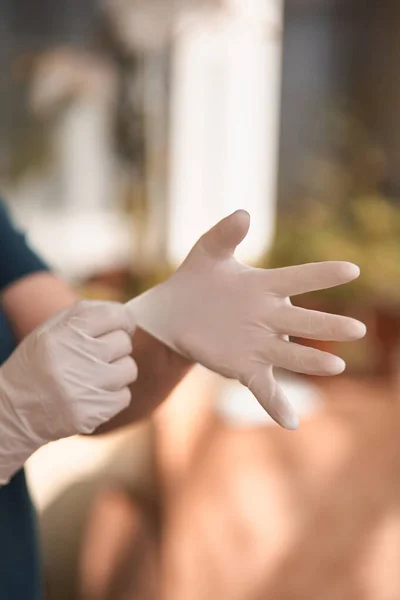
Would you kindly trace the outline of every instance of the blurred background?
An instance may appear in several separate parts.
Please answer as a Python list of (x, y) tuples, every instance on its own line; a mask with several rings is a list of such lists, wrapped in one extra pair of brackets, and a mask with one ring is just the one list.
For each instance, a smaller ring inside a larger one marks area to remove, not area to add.
[(397, 432), (400, 377), (400, 55), (400, 5), (393, 0), (171, 0), (18, 0), (4, 0), (0, 6), (0, 138), (0, 188), (14, 215), (39, 253), (86, 297), (125, 301), (165, 278), (178, 266), (199, 235), (227, 213), (242, 207), (251, 213), (253, 227), (238, 256), (252, 264), (270, 268), (313, 261), (346, 260), (360, 264), (362, 277), (351, 285), (299, 299), (301, 306), (354, 316), (366, 322), (370, 331), (364, 341), (349, 345), (319, 344), (321, 348), (341, 354), (348, 364), (346, 374), (334, 380), (280, 376), (282, 385), (303, 419), (298, 434), (278, 430), (243, 388), (196, 367), (150, 421), (108, 438), (65, 440), (42, 449), (29, 462), (29, 480), (40, 517), (47, 593), (49, 599), (151, 599), (304, 600), (315, 597), (336, 600), (397, 600), (400, 596), (400, 450)]

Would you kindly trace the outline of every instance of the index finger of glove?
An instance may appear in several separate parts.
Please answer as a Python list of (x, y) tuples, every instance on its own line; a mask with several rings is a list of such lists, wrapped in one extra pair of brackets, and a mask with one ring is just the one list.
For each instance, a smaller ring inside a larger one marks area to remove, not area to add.
[(288, 297), (319, 290), (327, 289), (347, 283), (357, 278), (360, 273), (359, 269), (356, 265), (346, 262), (331, 262), (313, 263), (302, 265), (270, 270), (266, 272), (266, 281), (270, 291), (282, 297)]
[(75, 307), (71, 322), (79, 331), (95, 338), (105, 335), (114, 331), (121, 330), (126, 332), (131, 336), (135, 329), (135, 324), (133, 319), (125, 305), (115, 302), (102, 302), (80, 301)]

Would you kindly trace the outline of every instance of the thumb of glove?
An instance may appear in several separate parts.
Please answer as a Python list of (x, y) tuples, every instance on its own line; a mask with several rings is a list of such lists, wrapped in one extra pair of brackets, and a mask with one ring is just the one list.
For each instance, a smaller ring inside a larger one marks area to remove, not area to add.
[(273, 366), (270, 367), (260, 367), (254, 375), (248, 385), (249, 389), (261, 405), (276, 422), (288, 430), (297, 430), (299, 423), (297, 416), (274, 377), (273, 372)]
[(250, 224), (250, 216), (245, 210), (239, 210), (220, 221), (200, 238), (199, 243), (206, 252), (216, 258), (227, 258), (233, 255), (237, 246), (244, 240), (249, 230)]

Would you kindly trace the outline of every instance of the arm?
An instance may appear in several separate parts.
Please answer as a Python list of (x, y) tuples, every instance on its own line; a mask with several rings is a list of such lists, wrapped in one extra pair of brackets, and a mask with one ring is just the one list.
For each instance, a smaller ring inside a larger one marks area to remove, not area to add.
[[(31, 249), (23, 236), (13, 225), (3, 204), (0, 201), (0, 288), (2, 292), (2, 302), (4, 310), (13, 328), (17, 341), (21, 340), (56, 313), (73, 304), (78, 298), (77, 294), (61, 279), (49, 271), (47, 267)], [(191, 363), (145, 332), (136, 330), (133, 340), (133, 357), (139, 367), (140, 375), (138, 379), (131, 387), (133, 401), (128, 409), (122, 413), (102, 431), (126, 425), (147, 415), (165, 399), (190, 368)]]
[(66, 284), (49, 272), (48, 267), (30, 247), (24, 236), (13, 224), (5, 205), (0, 201), (0, 288), (2, 307), (13, 328), (16, 340), (20, 341), (38, 326), (55, 313), (70, 305), (77, 299), (75, 294), (70, 290)]
[[(132, 390), (134, 400), (117, 423), (121, 426), (145, 416), (166, 396), (187, 371), (192, 362), (198, 362), (213, 371), (246, 385), (276, 422), (289, 429), (297, 429), (299, 419), (274, 378), (273, 367), (281, 367), (291, 371), (312, 375), (326, 376), (337, 375), (345, 369), (345, 363), (338, 357), (290, 342), (289, 336), (320, 340), (349, 341), (359, 339), (365, 335), (366, 330), (364, 325), (350, 318), (299, 309), (291, 304), (290, 297), (343, 284), (358, 277), (359, 269), (354, 265), (344, 262), (317, 263), (281, 269), (261, 270), (237, 262), (234, 257), (235, 247), (246, 237), (249, 226), (249, 215), (243, 211), (238, 211), (220, 222), (200, 238), (176, 273), (162, 284), (127, 304), (134, 321), (147, 335), (138, 333), (134, 341), (136, 346), (134, 357), (141, 370), (141, 378)], [(46, 296), (41, 302), (50, 302), (47, 295), (53, 296), (48, 288)], [(174, 352), (186, 357), (187, 361), (176, 356)], [(30, 297), (29, 310), (33, 311)], [(14, 321), (14, 327), (20, 326)]]
[[(121, 413), (109, 423), (98, 431), (104, 433), (131, 423), (145, 417), (167, 397), (191, 367), (191, 363), (143, 331), (137, 329), (133, 338), (133, 351), (132, 355), (138, 365), (139, 373), (138, 379), (131, 387), (133, 401), (128, 409)], [(22, 339), (38, 326), (54, 314), (72, 304), (78, 297), (65, 282), (49, 272), (39, 272), (20, 279), (6, 288), (3, 294), (3, 307), (12, 325), (18, 340)]]
[(105, 433), (147, 417), (173, 390), (189, 371), (193, 364), (185, 358), (171, 350), (141, 329), (136, 329), (133, 338), (133, 351), (132, 355), (138, 366), (138, 379), (131, 385), (132, 401), (129, 407), (99, 429), (96, 433)]
[(50, 272), (43, 271), (28, 275), (16, 281), (7, 287), (3, 293), (3, 308), (11, 324), (18, 343), (40, 325), (58, 312), (74, 303), (78, 298), (75, 292), (63, 281)]

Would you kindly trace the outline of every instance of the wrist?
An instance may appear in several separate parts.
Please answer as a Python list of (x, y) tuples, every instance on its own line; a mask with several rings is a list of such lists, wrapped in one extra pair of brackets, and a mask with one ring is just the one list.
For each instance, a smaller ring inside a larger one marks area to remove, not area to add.
[(167, 365), (174, 370), (188, 370), (195, 365), (195, 362), (181, 354), (154, 336), (143, 329), (139, 326), (135, 331), (133, 338), (133, 348), (132, 357), (139, 363), (145, 362), (154, 368), (159, 364)]
[(182, 354), (177, 347), (176, 333), (176, 329), (173, 325), (176, 312), (174, 299), (169, 281), (160, 284), (131, 300), (127, 305), (129, 311), (138, 328), (145, 332), (155, 340), (172, 350), (176, 354)]

